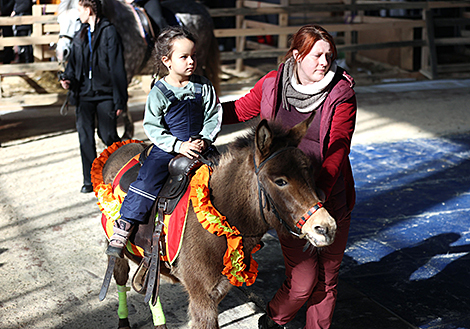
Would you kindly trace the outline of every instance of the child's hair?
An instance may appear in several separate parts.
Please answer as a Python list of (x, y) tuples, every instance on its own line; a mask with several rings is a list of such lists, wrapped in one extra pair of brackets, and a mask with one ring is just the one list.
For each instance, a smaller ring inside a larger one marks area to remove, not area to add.
[(167, 75), (168, 71), (162, 61), (163, 56), (170, 58), (173, 52), (173, 47), (175, 39), (187, 39), (191, 40), (196, 45), (196, 39), (194, 35), (186, 28), (181, 26), (171, 26), (164, 29), (160, 34), (157, 39), (155, 44), (156, 56), (156, 73), (154, 77)]

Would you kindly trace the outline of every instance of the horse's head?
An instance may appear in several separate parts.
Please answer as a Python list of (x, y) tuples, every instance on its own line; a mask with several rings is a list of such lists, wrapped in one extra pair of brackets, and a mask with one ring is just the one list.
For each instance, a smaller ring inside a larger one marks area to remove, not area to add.
[(59, 6), (57, 19), (60, 27), (59, 38), (56, 47), (56, 56), (59, 63), (62, 64), (66, 62), (70, 54), (71, 46), (71, 42), (75, 33), (80, 29), (81, 23), (79, 17), (77, 6), (78, 2), (77, 0), (62, 0)]
[[(279, 221), (290, 233), (302, 238), (306, 238), (314, 247), (324, 247), (333, 243), (337, 227), (336, 222), (324, 208), (316, 190), (314, 179), (314, 171), (308, 157), (297, 147), (305, 134), (313, 118), (313, 114), (309, 119), (297, 125), (290, 130), (285, 132), (264, 120), (258, 125), (255, 136), (254, 166), (258, 181), (261, 212), (266, 214), (265, 218), (275, 225), (280, 225)], [(267, 209), (273, 213), (268, 215)]]

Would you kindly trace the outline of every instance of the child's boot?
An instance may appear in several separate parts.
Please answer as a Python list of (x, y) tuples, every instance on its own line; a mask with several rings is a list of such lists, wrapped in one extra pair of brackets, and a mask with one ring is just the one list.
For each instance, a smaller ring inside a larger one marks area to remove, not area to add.
[(133, 225), (125, 220), (121, 219), (117, 219), (114, 224), (113, 230), (114, 232), (110, 239), (110, 241), (106, 253), (107, 255), (116, 257), (123, 258), (124, 254), (124, 249), (127, 244), (130, 235), (133, 229)]

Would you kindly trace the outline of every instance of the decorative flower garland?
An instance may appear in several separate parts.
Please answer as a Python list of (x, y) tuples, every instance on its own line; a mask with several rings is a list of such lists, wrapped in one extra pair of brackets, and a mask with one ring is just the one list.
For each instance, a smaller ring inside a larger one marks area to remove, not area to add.
[[(237, 228), (231, 225), (226, 221), (226, 217), (220, 214), (216, 208), (212, 204), (210, 198), (210, 190), (208, 186), (209, 178), (211, 173), (210, 169), (207, 165), (203, 165), (198, 169), (191, 182), (191, 186), (190, 197), (198, 219), (202, 226), (211, 233), (220, 236), (225, 235), (227, 240), (227, 249), (223, 259), (225, 267), (222, 272), (229, 280), (232, 285), (242, 286), (244, 282), (248, 286), (255, 282), (258, 272), (258, 264), (251, 256), (250, 269), (245, 271), (246, 267), (244, 261), (244, 254), (241, 235)], [(253, 249), (252, 254), (259, 250), (260, 246), (258, 245)]]
[(123, 142), (116, 142), (103, 151), (94, 161), (92, 165), (91, 178), (95, 194), (98, 199), (97, 203), (102, 213), (113, 223), (120, 216), (119, 212), (123, 199), (119, 196), (117, 197), (113, 194), (112, 183), (104, 184), (102, 172), (105, 164), (111, 154), (124, 145), (132, 143), (142, 143), (142, 141), (134, 140), (128, 140)]

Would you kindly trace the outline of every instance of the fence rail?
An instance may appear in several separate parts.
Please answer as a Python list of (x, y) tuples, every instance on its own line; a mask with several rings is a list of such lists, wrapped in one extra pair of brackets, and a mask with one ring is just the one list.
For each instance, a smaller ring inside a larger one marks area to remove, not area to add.
[[(290, 24), (290, 21), (299, 21), (298, 16), (306, 15), (309, 21), (315, 20), (336, 36), (338, 50), (347, 56), (359, 52), (370, 54), (384, 52), (388, 54), (396, 49), (400, 62), (398, 66), (410, 70), (410, 59), (413, 48), (421, 48), (422, 53), (420, 67), (421, 72), (430, 78), (436, 78), (440, 72), (449, 72), (451, 67), (439, 68), (437, 62), (436, 47), (447, 45), (470, 45), (470, 35), (452, 38), (434, 38), (434, 27), (449, 26), (458, 26), (464, 28), (470, 25), (470, 13), (465, 11), (463, 17), (436, 20), (432, 14), (433, 10), (447, 8), (470, 8), (470, 0), (456, 1), (423, 1), (407, 2), (385, 1), (323, 0), (311, 0), (309, 4), (302, 3), (298, 0), (280, 0), (280, 5), (246, 0), (236, 0), (236, 8), (213, 8), (208, 10), (212, 17), (236, 17), (236, 25), (232, 28), (215, 29), (214, 33), (217, 38), (235, 38), (236, 46), (234, 51), (223, 51), (220, 56), (223, 61), (236, 60), (238, 70), (243, 70), (243, 59), (278, 57), (284, 55), (287, 50), (287, 38), (298, 30), (302, 24)], [(27, 64), (14, 64), (0, 65), (0, 75), (29, 72), (40, 71), (54, 71), (59, 69), (57, 62), (50, 61), (55, 55), (53, 50), (49, 49), (49, 44), (57, 42), (59, 31), (56, 13), (59, 5), (49, 4), (45, 5), (33, 5), (33, 16), (7, 17), (0, 17), (0, 26), (32, 24), (33, 28), (31, 36), (25, 37), (0, 37), (0, 50), (4, 47), (24, 45), (33, 45), (35, 63)], [(397, 10), (395, 9), (418, 10), (421, 16), (417, 19), (403, 19), (365, 16), (364, 11)], [(277, 45), (270, 47), (247, 42), (247, 38), (262, 35), (272, 35), (277, 37)], [(278, 23), (274, 24), (256, 21), (246, 16), (276, 15)], [(414, 30), (422, 31), (422, 38), (416, 41), (413, 35)], [(467, 66), (460, 64), (455, 66), (459, 69)], [(386, 33), (386, 38), (379, 37)], [(389, 38), (389, 34), (396, 37)]]

